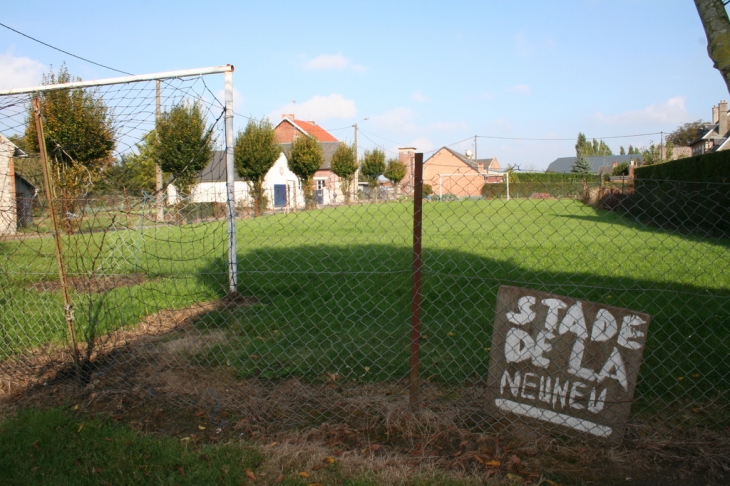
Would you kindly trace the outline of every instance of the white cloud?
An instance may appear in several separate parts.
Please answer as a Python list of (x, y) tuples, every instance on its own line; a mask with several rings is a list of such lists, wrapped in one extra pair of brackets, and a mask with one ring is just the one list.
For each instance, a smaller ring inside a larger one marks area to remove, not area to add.
[(301, 103), (289, 103), (275, 110), (268, 115), (270, 119), (273, 123), (278, 123), (281, 119), (281, 114), (295, 113), (296, 119), (319, 122), (324, 120), (353, 118), (357, 115), (357, 109), (354, 101), (346, 99), (340, 94), (334, 93), (327, 96), (323, 96), (317, 95)]
[(530, 89), (529, 85), (525, 84), (518, 84), (507, 89), (507, 91), (512, 93), (524, 95), (529, 95), (530, 93)]
[(429, 102), (431, 99), (423, 94), (419, 91), (417, 91), (413, 93), (412, 98), (414, 101), (421, 103)]
[(408, 108), (400, 107), (375, 116), (371, 117), (374, 129), (379, 132), (399, 134), (406, 133), (412, 133), (418, 130), (418, 128), (413, 121), (414, 117), (413, 111)]
[(322, 54), (314, 58), (305, 62), (303, 67), (307, 70), (343, 70), (348, 69), (358, 71), (363, 71), (365, 67), (353, 63), (341, 54), (331, 55), (333, 54)]
[(622, 125), (673, 124), (682, 123), (692, 118), (685, 106), (686, 97), (682, 96), (676, 96), (664, 102), (650, 105), (642, 109), (622, 113), (615, 115), (605, 115), (601, 112), (594, 114), (592, 119), (609, 124)]
[(47, 70), (45, 65), (26, 57), (15, 57), (9, 49), (6, 53), (0, 55), (0, 89), (10, 89), (37, 86), (41, 84), (42, 74)]

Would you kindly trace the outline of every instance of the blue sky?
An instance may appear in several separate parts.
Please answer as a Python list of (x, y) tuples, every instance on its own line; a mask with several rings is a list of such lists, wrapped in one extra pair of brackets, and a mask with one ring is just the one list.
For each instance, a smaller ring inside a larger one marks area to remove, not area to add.
[[(251, 117), (270, 116), (276, 123), (282, 113), (295, 113), (298, 118), (316, 121), (340, 139), (352, 142), (354, 122), (360, 126), (359, 149), (382, 146), (392, 157), (400, 146), (414, 146), (428, 155), (444, 145), (459, 150), (474, 149), (473, 135), (478, 135), (478, 157), (497, 157), (502, 165), (514, 164), (523, 169), (543, 170), (556, 157), (573, 155), (578, 131), (595, 138), (673, 131), (679, 124), (710, 117), (712, 106), (729, 94), (707, 55), (705, 37), (693, 0), (661, 0), (461, 1), (370, 1), (363, 3), (339, 1), (136, 1), (39, 1), (5, 2), (0, 13), (0, 22), (64, 50), (123, 71), (139, 74), (226, 64), (234, 64), (235, 111)], [(0, 89), (38, 85), (41, 74), (66, 62), (70, 72), (87, 80), (114, 77), (120, 74), (76, 59), (0, 27)], [(621, 145), (645, 146), (660, 140), (660, 135), (604, 139), (617, 154)], [(510, 140), (489, 137), (569, 139), (564, 141)], [(245, 119), (236, 118), (236, 128), (244, 128)]]

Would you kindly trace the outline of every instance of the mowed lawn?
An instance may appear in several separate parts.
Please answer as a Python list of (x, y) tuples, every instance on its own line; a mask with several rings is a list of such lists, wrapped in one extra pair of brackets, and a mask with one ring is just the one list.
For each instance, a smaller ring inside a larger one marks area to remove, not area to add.
[[(727, 397), (730, 381), (730, 239), (711, 238), (649, 227), (614, 213), (597, 210), (574, 200), (468, 200), (425, 203), (423, 222), (423, 324), (422, 371), (424, 378), (443, 383), (477, 382), (486, 376), (496, 294), (500, 285), (516, 285), (648, 312), (653, 315), (638, 394), (700, 398)], [(223, 332), (226, 338), (194, 358), (202, 361), (235, 368), (240, 377), (280, 378), (294, 375), (314, 380), (327, 376), (362, 381), (399, 380), (408, 374), (411, 283), (412, 203), (386, 203), (271, 215), (237, 222), (239, 292), (257, 299), (258, 304), (233, 311), (215, 311), (203, 316), (197, 325), (201, 333)], [(227, 249), (225, 221), (72, 236), (65, 239), (69, 271), (82, 276), (145, 275), (147, 282), (98, 294), (73, 293), (80, 335), (93, 322), (102, 332), (137, 323), (146, 315), (168, 308), (179, 308), (224, 296), (227, 289)], [(61, 292), (42, 292), (32, 287), (33, 281), (58, 279), (51, 239), (0, 242), (3, 268), (0, 272), (3, 355), (64, 338)]]

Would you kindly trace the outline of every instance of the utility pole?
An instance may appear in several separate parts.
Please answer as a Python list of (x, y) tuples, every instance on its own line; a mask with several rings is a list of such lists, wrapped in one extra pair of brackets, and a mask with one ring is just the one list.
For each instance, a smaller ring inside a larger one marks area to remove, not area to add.
[[(156, 196), (157, 194), (156, 202), (157, 210), (156, 221), (160, 222), (164, 221), (163, 194), (163, 177), (162, 170), (159, 163), (161, 161), (157, 160), (155, 164), (156, 184)], [(161, 86), (159, 78), (156, 82), (156, 124), (158, 123), (161, 115)], [(156, 131), (156, 140), (157, 138), (157, 129)]]
[(660, 147), (660, 151), (661, 161), (663, 162), (665, 159), (665, 151), (663, 139), (663, 132), (664, 131), (660, 132), (661, 139)]
[[(354, 184), (353, 191), (353, 197), (356, 197), (360, 171), (360, 167), (358, 149), (358, 123), (353, 124), (354, 132), (354, 151), (356, 157), (357, 169), (353, 183)], [(369, 120), (369, 117), (367, 117), (360, 121), (365, 121)]]

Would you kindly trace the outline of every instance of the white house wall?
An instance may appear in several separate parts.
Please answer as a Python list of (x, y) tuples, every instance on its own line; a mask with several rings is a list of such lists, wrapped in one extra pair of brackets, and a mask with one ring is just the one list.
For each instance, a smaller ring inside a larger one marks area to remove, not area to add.
[[(269, 201), (269, 208), (273, 208), (274, 200), (274, 185), (283, 185), (287, 186), (287, 200), (289, 208), (304, 208), (304, 200), (302, 192), (299, 188), (298, 177), (289, 169), (285, 155), (281, 153), (278, 159), (267, 173), (264, 179), (264, 189)], [(190, 201), (195, 203), (208, 202), (226, 202), (226, 181), (218, 182), (202, 182), (194, 186), (191, 194)], [(247, 206), (251, 206), (249, 187), (245, 181), (234, 181), (235, 203)], [(168, 189), (168, 204), (175, 204), (178, 200), (177, 189), (170, 185)]]
[(0, 235), (16, 234), (17, 224), (17, 216), (15, 199), (14, 180), (14, 175), (11, 170), (12, 158), (14, 154), (15, 146), (8, 140), (4, 136), (0, 135)]

